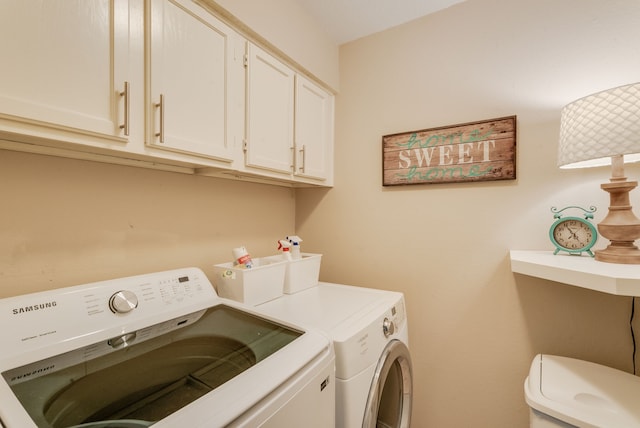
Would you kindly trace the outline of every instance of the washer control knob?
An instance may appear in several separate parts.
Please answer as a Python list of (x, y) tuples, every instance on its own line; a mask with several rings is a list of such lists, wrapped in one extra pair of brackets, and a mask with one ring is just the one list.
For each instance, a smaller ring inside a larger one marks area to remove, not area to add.
[(393, 321), (388, 318), (385, 318), (383, 322), (383, 332), (385, 337), (389, 337), (390, 335), (394, 334), (395, 330), (395, 325)]
[(109, 301), (109, 307), (112, 312), (117, 313), (124, 314), (130, 312), (138, 306), (138, 300), (137, 296), (133, 292), (126, 290), (122, 290), (112, 295)]

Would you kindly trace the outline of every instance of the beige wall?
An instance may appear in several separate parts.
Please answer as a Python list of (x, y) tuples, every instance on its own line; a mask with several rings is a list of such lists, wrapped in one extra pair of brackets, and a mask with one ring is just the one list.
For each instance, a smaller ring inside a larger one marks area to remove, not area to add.
[[(305, 239), (305, 250), (323, 253), (322, 280), (403, 291), (407, 300), (415, 380), (414, 427), (526, 427), (529, 421), (522, 388), (532, 357), (537, 353), (559, 354), (598, 362), (629, 371), (631, 367), (631, 341), (629, 332), (630, 298), (609, 295), (510, 273), (509, 249), (551, 249), (547, 231), (553, 220), (550, 206), (597, 205), (596, 222), (607, 212), (608, 196), (598, 186), (610, 176), (607, 169), (559, 171), (555, 164), (560, 109), (564, 104), (595, 91), (640, 80), (640, 3), (636, 0), (552, 0), (528, 1), (470, 0), (428, 17), (340, 47), (341, 93), (337, 96), (335, 189), (329, 190), (299, 190), (296, 202), (296, 232)], [(518, 180), (475, 184), (425, 185), (385, 188), (381, 186), (381, 137), (387, 134), (500, 117), (516, 114), (518, 133)], [(627, 167), (628, 176), (640, 179), (640, 166)], [(640, 214), (640, 190), (636, 190), (631, 199)]]
[(294, 191), (286, 188), (135, 168), (6, 151), (0, 151), (0, 193), (3, 201), (0, 213), (0, 298), (30, 292), (179, 267), (198, 266), (210, 275), (213, 264), (231, 261), (233, 247), (245, 245), (255, 257), (275, 254), (277, 240), (294, 230)]

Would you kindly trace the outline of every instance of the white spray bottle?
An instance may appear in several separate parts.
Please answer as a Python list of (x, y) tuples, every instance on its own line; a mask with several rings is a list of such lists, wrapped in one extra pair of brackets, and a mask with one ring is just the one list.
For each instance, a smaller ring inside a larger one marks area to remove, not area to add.
[(285, 261), (290, 261), (292, 260), (292, 256), (290, 250), (290, 249), (292, 245), (289, 241), (285, 240), (279, 240), (278, 243), (278, 250), (282, 250), (282, 259)]
[(292, 236), (287, 236), (286, 238), (291, 244), (291, 256), (293, 260), (297, 260), (302, 258), (300, 247), (300, 242), (301, 244), (302, 240), (300, 237), (294, 235)]

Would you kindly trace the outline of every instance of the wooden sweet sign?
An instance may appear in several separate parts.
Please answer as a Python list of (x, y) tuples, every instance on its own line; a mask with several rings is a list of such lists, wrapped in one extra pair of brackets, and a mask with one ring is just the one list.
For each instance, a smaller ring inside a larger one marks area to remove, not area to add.
[(516, 178), (516, 116), (495, 119), (383, 136), (383, 185), (431, 184), (440, 183), (488, 181), (497, 180), (508, 180)]

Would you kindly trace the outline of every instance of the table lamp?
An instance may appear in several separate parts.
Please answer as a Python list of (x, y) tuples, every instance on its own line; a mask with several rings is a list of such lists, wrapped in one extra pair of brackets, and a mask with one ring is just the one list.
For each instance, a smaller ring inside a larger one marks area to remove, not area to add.
[(558, 157), (558, 167), (563, 168), (577, 168), (607, 165), (612, 165), (612, 174), (609, 182), (602, 184), (601, 188), (610, 194), (610, 204), (607, 216), (597, 225), (600, 234), (611, 242), (606, 248), (595, 252), (595, 259), (603, 262), (625, 264), (640, 264), (640, 251), (634, 241), (640, 237), (640, 221), (634, 214), (630, 205), (629, 192), (637, 186), (637, 181), (628, 181), (624, 174), (624, 162), (640, 162), (640, 82), (602, 91), (577, 100), (562, 108)]

